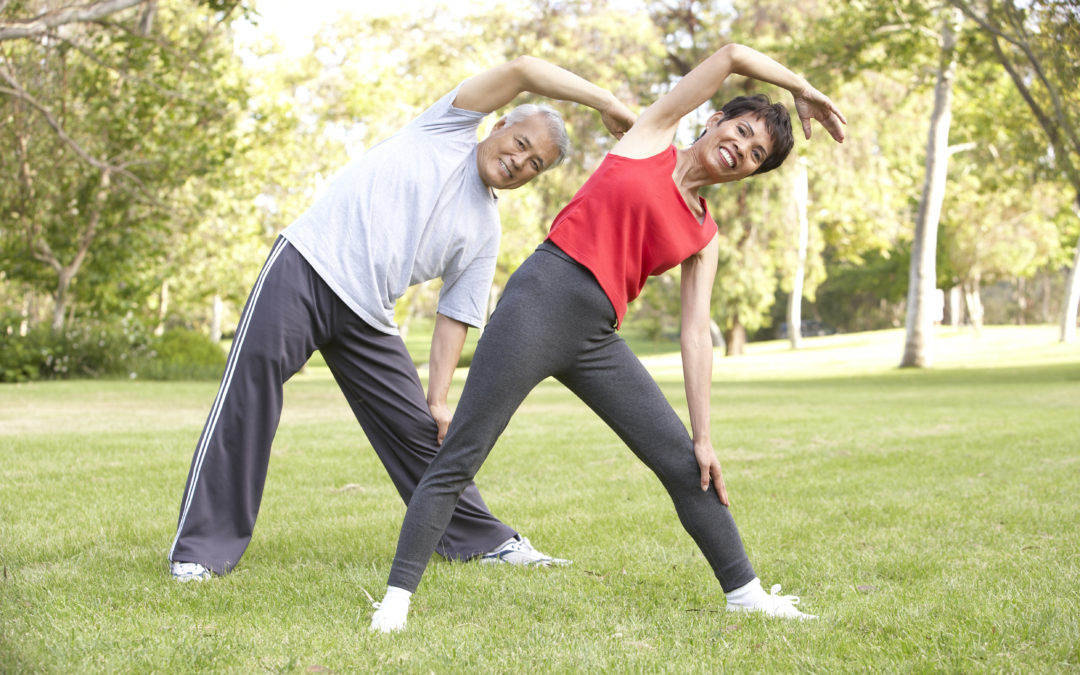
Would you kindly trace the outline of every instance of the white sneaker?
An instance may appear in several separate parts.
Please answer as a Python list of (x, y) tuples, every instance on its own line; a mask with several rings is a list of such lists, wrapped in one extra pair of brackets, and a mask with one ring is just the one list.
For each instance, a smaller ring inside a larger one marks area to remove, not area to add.
[(534, 548), (527, 538), (517, 535), (504, 542), (499, 546), (481, 557), (480, 562), (484, 564), (495, 564), (502, 563), (514, 565), (547, 567), (567, 565), (572, 564), (570, 560), (554, 558), (543, 553)]
[(782, 585), (776, 584), (771, 587), (770, 593), (766, 595), (762, 590), (753, 597), (743, 601), (743, 603), (735, 603), (729, 600), (727, 604), (727, 610), (738, 612), (749, 612), (758, 611), (772, 617), (795, 618), (802, 620), (815, 619), (819, 617), (801, 612), (794, 606), (800, 603), (799, 596), (789, 595), (778, 595)]
[(210, 579), (212, 575), (209, 569), (198, 563), (172, 561), (170, 565), (171, 574), (176, 581), (181, 583), (185, 583), (189, 581), (204, 581)]
[(369, 630), (385, 633), (395, 632), (403, 630), (406, 626), (409, 603), (389, 602), (385, 601), (372, 603), (376, 610), (372, 617), (372, 621)]

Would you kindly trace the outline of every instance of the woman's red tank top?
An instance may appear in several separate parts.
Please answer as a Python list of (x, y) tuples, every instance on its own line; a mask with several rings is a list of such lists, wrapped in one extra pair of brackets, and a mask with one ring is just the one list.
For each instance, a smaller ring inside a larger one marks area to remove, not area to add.
[(610, 300), (616, 312), (616, 327), (620, 326), (629, 302), (639, 295), (649, 276), (657, 275), (679, 264), (703, 248), (716, 235), (717, 227), (706, 208), (704, 222), (699, 222), (684, 200), (672, 177), (678, 151), (671, 147), (646, 159), (633, 159), (609, 153), (601, 164), (564, 209), (556, 216), (548, 238), (568, 255), (591, 271)]

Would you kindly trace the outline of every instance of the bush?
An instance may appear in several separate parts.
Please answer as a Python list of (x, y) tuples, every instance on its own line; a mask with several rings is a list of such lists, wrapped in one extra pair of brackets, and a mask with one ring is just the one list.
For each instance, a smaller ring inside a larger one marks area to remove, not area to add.
[(137, 371), (140, 377), (155, 380), (183, 380), (216, 379), (220, 378), (226, 362), (226, 354), (219, 344), (212, 341), (200, 332), (181, 330), (169, 330), (153, 341), (151, 354), (139, 366)]
[(26, 336), (20, 336), (13, 326), (0, 330), (0, 382), (21, 382), (39, 379), (138, 377), (155, 380), (216, 379), (220, 377), (227, 357), (221, 346), (198, 332), (175, 329), (155, 338), (138, 321), (129, 316), (117, 322), (82, 321), (55, 334), (48, 326), (40, 325), (30, 330)]
[(149, 336), (139, 323), (127, 317), (117, 323), (84, 321), (55, 333), (46, 325), (35, 326), (24, 337), (13, 331), (0, 334), (0, 381), (17, 382), (38, 379), (53, 379), (134, 376), (136, 365), (148, 351)]
[(40, 375), (40, 354), (33, 341), (20, 336), (16, 333), (10, 334), (0, 332), (0, 382), (22, 382), (37, 379)]

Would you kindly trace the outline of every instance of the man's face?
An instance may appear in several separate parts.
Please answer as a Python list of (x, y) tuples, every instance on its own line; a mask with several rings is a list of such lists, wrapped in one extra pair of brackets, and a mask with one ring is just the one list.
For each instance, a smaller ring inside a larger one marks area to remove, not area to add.
[(558, 157), (558, 147), (551, 137), (543, 115), (533, 115), (508, 127), (503, 120), (498, 121), (489, 136), (478, 144), (477, 164), (480, 176), (485, 184), (494, 189), (513, 189), (522, 186), (554, 163)]

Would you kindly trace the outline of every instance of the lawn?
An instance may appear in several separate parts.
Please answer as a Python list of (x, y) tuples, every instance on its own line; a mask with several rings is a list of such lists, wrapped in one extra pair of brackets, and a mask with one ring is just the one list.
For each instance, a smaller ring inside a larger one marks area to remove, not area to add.
[[(812, 338), (796, 353), (783, 342), (752, 343), (746, 356), (716, 359), (713, 395), (713, 434), (745, 545), (764, 584), (782, 583), (819, 621), (793, 622), (726, 613), (722, 593), (656, 480), (590, 411), (554, 382), (541, 384), (514, 418), (477, 480), (492, 510), (552, 555), (574, 559), (568, 568), (525, 570), (433, 561), (413, 602), (410, 624), (402, 635), (370, 635), (368, 594), (381, 597), (404, 508), (324, 367), (315, 362), (289, 383), (255, 538), (234, 574), (202, 584), (176, 585), (165, 565), (189, 462), (217, 383), (55, 382), (0, 386), (0, 673), (12, 672), (618, 672), (1080, 671), (1080, 346), (1057, 345), (1055, 328), (1037, 327), (988, 328), (981, 337), (942, 328), (932, 370), (898, 370), (904, 335), (897, 331)], [(685, 420), (679, 359), (651, 345), (646, 362)]]

